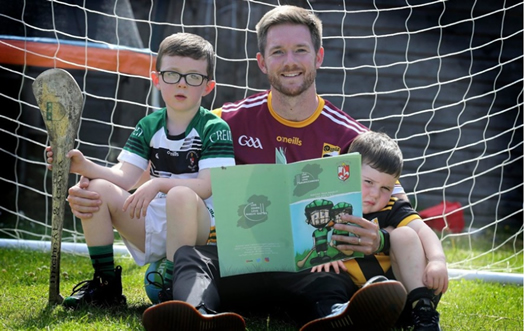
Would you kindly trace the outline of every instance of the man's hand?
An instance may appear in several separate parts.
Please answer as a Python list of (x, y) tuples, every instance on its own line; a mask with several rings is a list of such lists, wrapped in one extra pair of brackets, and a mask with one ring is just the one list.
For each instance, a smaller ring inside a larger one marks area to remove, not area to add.
[[(340, 223), (334, 224), (334, 229), (345, 231), (355, 234), (355, 236), (339, 235), (332, 235), (332, 240), (345, 243), (337, 245), (338, 250), (351, 250), (361, 252), (367, 255), (375, 253), (379, 247), (380, 243), (379, 228), (377, 224), (362, 218), (352, 215), (344, 214), (340, 217), (345, 223)], [(359, 226), (350, 225), (346, 223), (352, 223)]]

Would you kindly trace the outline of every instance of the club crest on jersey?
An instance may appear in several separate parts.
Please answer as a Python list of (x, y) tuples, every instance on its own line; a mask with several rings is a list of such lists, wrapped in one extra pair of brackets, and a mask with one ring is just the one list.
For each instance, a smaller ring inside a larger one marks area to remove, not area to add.
[(193, 151), (189, 151), (191, 152), (187, 153), (186, 157), (188, 164), (188, 169), (192, 170), (190, 171), (195, 171), (198, 165), (197, 163), (198, 155)]
[(337, 169), (338, 169), (338, 176), (339, 180), (344, 181), (346, 181), (350, 176), (350, 165), (348, 164), (342, 163), (344, 164), (339, 165)]
[(323, 146), (322, 157), (325, 157), (336, 156), (340, 154), (341, 148), (338, 146), (327, 143), (324, 143)]

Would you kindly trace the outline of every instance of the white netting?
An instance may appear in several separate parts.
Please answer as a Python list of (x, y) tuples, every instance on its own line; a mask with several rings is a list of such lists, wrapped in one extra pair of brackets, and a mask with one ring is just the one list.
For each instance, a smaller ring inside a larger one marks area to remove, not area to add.
[[(312, 9), (324, 22), (325, 59), (317, 78), (318, 93), (374, 130), (383, 130), (399, 142), (405, 157), (405, 168), (401, 180), (415, 207), (438, 229), (448, 225), (439, 232), (445, 246), (466, 245), (469, 253), (455, 258), (452, 267), (503, 272), (510, 272), (522, 269), (523, 202), (523, 3), (519, 1), (350, 1), (330, 0), (326, 1), (286, 1)], [(31, 91), (31, 84), (36, 76), (49, 67), (64, 67), (75, 76), (83, 92), (85, 107), (77, 142), (86, 155), (98, 163), (111, 165), (138, 119), (162, 105), (148, 80), (158, 45), (166, 35), (180, 31), (197, 33), (211, 41), (217, 51), (215, 91), (204, 99), (204, 106), (213, 108), (269, 87), (266, 78), (257, 67), (255, 24), (268, 9), (285, 2), (269, 1), (137, 1), (26, 1), (3, 2), (0, 11), (0, 64), (2, 109), (0, 113), (0, 149), (4, 171), (0, 175), (0, 188), (5, 197), (0, 204), (0, 238), (49, 241), (51, 216), (51, 174), (45, 169), (44, 148), (48, 143), (42, 120)], [(67, 242), (83, 242), (80, 223), (67, 209), (63, 239)], [(500, 247), (513, 246), (511, 257), (500, 258)], [(478, 260), (491, 255), (493, 262), (478, 264)], [(486, 243), (480, 249), (477, 238)]]

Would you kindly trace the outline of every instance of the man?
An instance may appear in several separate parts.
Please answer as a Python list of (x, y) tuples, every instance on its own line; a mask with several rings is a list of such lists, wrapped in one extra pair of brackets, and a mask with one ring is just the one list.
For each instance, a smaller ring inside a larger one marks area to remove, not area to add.
[[(324, 50), (321, 45), (322, 28), (321, 21), (309, 11), (293, 6), (280, 6), (267, 13), (256, 26), (259, 49), (256, 60), (262, 72), (267, 75), (271, 86), (269, 91), (259, 93), (238, 102), (224, 105), (217, 113), (231, 126), (236, 164), (261, 163), (275, 163), (275, 148), (283, 149), (288, 163), (342, 153), (347, 150), (354, 137), (368, 129), (316, 94), (315, 75), (323, 62)], [(149, 308), (144, 314), (143, 319), (146, 330), (179, 328), (186, 326), (194, 331), (208, 327), (219, 330), (225, 327), (242, 330), (245, 326), (242, 317), (234, 313), (219, 313), (232, 309), (248, 308), (261, 309), (272, 307), (277, 303), (285, 309), (300, 323), (309, 323), (303, 328), (310, 330), (337, 327), (378, 330), (392, 326), (403, 307), (406, 293), (399, 282), (391, 282), (370, 284), (370, 306), (366, 305), (366, 286), (357, 298), (357, 304), (347, 304), (358, 288), (346, 275), (333, 272), (317, 273), (304, 272), (294, 273), (259, 273), (220, 278), (218, 266), (217, 246), (182, 246), (174, 256), (173, 300)], [(380, 239), (376, 224), (354, 217), (345, 219), (361, 226), (350, 230), (358, 236), (347, 242), (353, 250), (369, 254), (377, 251)], [(371, 294), (380, 294), (381, 299), (373, 302)], [(384, 313), (391, 307), (392, 302), (396, 307), (393, 312)], [(338, 225), (343, 228), (350, 226)]]
[[(220, 278), (217, 247), (212, 245), (180, 247), (174, 257), (172, 300), (151, 307), (144, 312), (143, 323), (147, 330), (245, 330), (244, 318), (235, 313), (225, 312), (243, 308), (259, 310), (280, 305), (299, 323), (306, 323), (301, 330), (327, 330), (332, 329), (377, 330), (388, 329), (393, 326), (403, 308), (407, 294), (401, 283), (395, 281), (373, 282), (359, 289), (346, 274), (335, 271), (315, 273), (310, 272), (288, 273), (282, 272), (249, 274)], [(259, 49), (256, 60), (262, 72), (267, 75), (271, 86), (270, 90), (254, 95), (235, 103), (226, 104), (216, 112), (231, 126), (236, 164), (263, 163), (275, 163), (275, 148), (283, 149), (288, 162), (340, 154), (347, 151), (352, 139), (368, 129), (316, 94), (315, 78), (324, 58), (324, 50), (321, 43), (322, 23), (313, 13), (295, 6), (279, 6), (265, 14), (256, 27)], [(335, 225), (335, 229), (352, 232), (357, 236), (337, 236), (332, 239), (346, 243), (341, 247), (370, 255), (380, 247), (381, 235), (377, 225), (364, 219), (345, 214), (344, 221), (359, 225), (359, 227), (342, 224)], [(74, 214), (86, 218), (99, 207), (98, 195), (83, 190), (88, 180), (83, 179), (78, 185), (70, 188), (68, 199)]]

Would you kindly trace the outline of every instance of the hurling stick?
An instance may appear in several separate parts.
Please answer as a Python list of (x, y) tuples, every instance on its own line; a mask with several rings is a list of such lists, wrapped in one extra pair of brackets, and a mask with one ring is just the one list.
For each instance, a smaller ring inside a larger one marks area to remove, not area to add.
[(48, 303), (53, 304), (60, 304), (63, 299), (60, 294), (60, 261), (62, 232), (70, 165), (70, 159), (66, 158), (65, 154), (73, 148), (82, 113), (83, 99), (82, 93), (76, 81), (67, 71), (60, 69), (49, 69), (40, 74), (32, 84), (32, 89), (43, 118), (49, 137), (53, 153), (52, 176), (52, 220), (51, 243), (51, 260)]
[(313, 252), (314, 252), (315, 248), (316, 247), (312, 248), (305, 258), (297, 262), (297, 267), (301, 268), (303, 267), (310, 256)]

